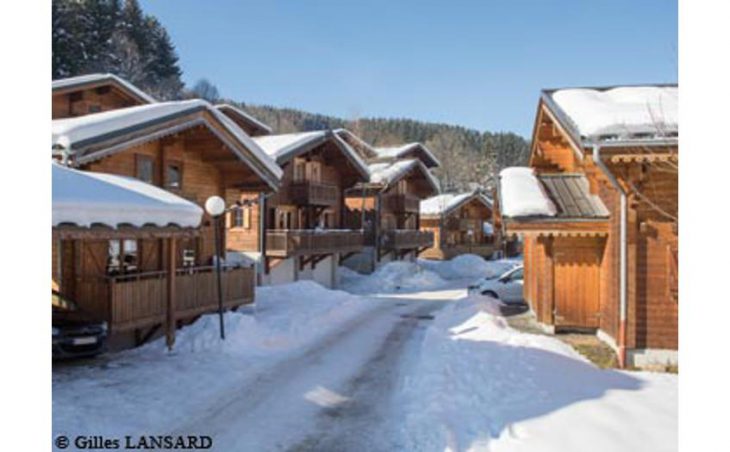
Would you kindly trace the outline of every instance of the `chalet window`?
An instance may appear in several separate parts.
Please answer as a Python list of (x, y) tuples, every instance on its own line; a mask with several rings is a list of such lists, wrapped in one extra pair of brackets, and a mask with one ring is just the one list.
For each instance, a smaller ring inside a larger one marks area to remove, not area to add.
[(307, 180), (314, 182), (321, 182), (321, 166), (319, 162), (308, 162), (307, 167), (308, 165), (308, 171)]
[(147, 156), (138, 155), (136, 161), (136, 178), (142, 181), (152, 184), (154, 183), (154, 162), (151, 157)]
[(248, 206), (244, 206), (233, 210), (233, 223), (232, 227), (250, 229), (251, 225), (250, 224), (251, 208)]
[(166, 165), (165, 178), (165, 187), (169, 189), (180, 189), (182, 182), (182, 169), (180, 163), (174, 162), (176, 163), (169, 163)]
[(193, 267), (195, 264), (196, 256), (195, 249), (189, 248), (187, 248), (183, 250), (182, 259), (182, 263), (183, 267)]
[(114, 275), (132, 273), (138, 271), (138, 249), (136, 240), (110, 240), (108, 248), (107, 267), (107, 274)]
[(88, 108), (89, 113), (96, 113), (101, 111), (101, 106), (98, 104), (90, 104)]
[(294, 168), (294, 181), (296, 182), (300, 182), (305, 180), (306, 176), (305, 177), (306, 169), (306, 163), (303, 161), (295, 161)]

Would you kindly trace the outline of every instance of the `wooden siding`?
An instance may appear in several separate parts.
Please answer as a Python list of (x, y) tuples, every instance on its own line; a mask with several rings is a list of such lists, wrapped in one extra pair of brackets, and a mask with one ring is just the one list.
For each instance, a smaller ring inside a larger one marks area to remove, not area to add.
[(118, 109), (142, 104), (144, 103), (131, 97), (114, 86), (108, 85), (87, 89), (79, 89), (52, 94), (52, 118), (57, 119), (80, 116), (100, 112)]
[[(554, 222), (508, 224), (508, 230), (525, 236), (525, 297), (541, 322), (560, 325), (561, 319), (552, 317), (552, 311), (557, 306), (558, 313), (565, 309), (574, 312), (582, 326), (599, 328), (617, 340), (619, 333), (619, 315), (620, 195), (594, 163), (588, 151), (576, 150), (570, 139), (541, 104), (538, 112), (530, 164), (540, 172), (580, 172), (588, 178), (590, 193), (598, 195), (610, 213), (604, 224), (586, 223), (560, 226)], [(628, 308), (627, 348), (676, 349), (678, 344), (678, 295), (676, 290), (678, 278), (678, 242), (677, 227), (673, 217), (678, 217), (677, 147), (649, 151), (645, 149), (612, 148), (606, 152), (609, 168), (629, 193), (627, 234), (628, 246)], [(567, 269), (561, 262), (571, 253), (576, 253), (575, 239), (583, 241), (580, 259), (586, 264)], [(655, 153), (665, 153), (672, 158), (655, 158)], [(590, 238), (585, 234), (592, 229), (599, 233)], [(668, 214), (663, 214), (649, 204), (655, 205)], [(650, 202), (635, 194), (637, 190)], [(596, 310), (597, 323), (591, 314)], [(597, 292), (598, 304), (593, 303)], [(574, 237), (566, 240), (566, 234)]]

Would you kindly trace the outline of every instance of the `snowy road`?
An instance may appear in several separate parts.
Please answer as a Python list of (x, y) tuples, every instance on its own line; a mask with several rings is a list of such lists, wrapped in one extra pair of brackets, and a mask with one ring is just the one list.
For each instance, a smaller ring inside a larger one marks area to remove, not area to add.
[(393, 395), (406, 373), (410, 358), (417, 356), (423, 333), (423, 324), (431, 320), (433, 312), (444, 306), (445, 300), (464, 295), (464, 290), (445, 290), (424, 299), (415, 294), (397, 298), (382, 298), (380, 306), (352, 320), (311, 346), (301, 355), (272, 367), (241, 387), (235, 387), (212, 403), (187, 423), (174, 430), (172, 434), (202, 433), (214, 437), (216, 450), (380, 450), (393, 450), (399, 447), (393, 443), (398, 433), (383, 431), (398, 425), (392, 423)]
[(458, 263), (391, 263), (369, 277), (343, 272), (343, 286), (350, 292), (329, 290), (310, 281), (256, 289), (257, 308), (225, 314), (227, 341), (219, 341), (217, 316), (211, 314), (180, 330), (174, 352), (167, 351), (162, 340), (84, 364), (53, 367), (53, 436), (103, 435), (106, 439), (130, 435), (210, 435), (215, 451), (475, 451), (508, 452), (537, 450), (560, 452), (633, 450), (676, 451), (677, 375), (598, 369), (558, 338), (521, 332), (508, 326), (495, 299), (467, 296), (465, 288), (473, 279), (467, 272), (503, 271), (508, 262), (488, 262), (472, 257)]

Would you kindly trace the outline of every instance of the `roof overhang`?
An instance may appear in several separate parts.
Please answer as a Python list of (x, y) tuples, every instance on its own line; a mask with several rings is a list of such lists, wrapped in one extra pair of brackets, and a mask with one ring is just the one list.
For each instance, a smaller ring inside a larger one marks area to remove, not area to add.
[(55, 80), (52, 83), (52, 94), (57, 95), (82, 90), (98, 88), (104, 86), (112, 86), (128, 96), (136, 100), (141, 104), (147, 104), (159, 102), (156, 99), (126, 80), (113, 74), (108, 73), (106, 74), (91, 74)]
[[(119, 127), (113, 127), (103, 132), (74, 141), (64, 139), (65, 148), (60, 145), (54, 145), (53, 153), (57, 155), (64, 149), (74, 155), (74, 165), (83, 165), (124, 150), (202, 125), (219, 139), (235, 156), (239, 160), (244, 163), (273, 190), (278, 190), (283, 172), (233, 121), (222, 113), (200, 101), (172, 113), (158, 116), (148, 119), (132, 120)], [(83, 120), (88, 121), (94, 115), (86, 115)], [(53, 121), (72, 121), (76, 118)]]

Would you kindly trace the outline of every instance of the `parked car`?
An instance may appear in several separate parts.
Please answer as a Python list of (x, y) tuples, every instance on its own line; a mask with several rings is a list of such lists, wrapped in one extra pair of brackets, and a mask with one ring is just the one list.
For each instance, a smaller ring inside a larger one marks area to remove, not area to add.
[(76, 303), (54, 290), (52, 294), (52, 355), (54, 359), (58, 359), (94, 356), (106, 351), (107, 326), (105, 322), (96, 321), (90, 316), (78, 307)]
[(524, 267), (520, 265), (504, 273), (498, 277), (484, 278), (469, 286), (469, 293), (477, 293), (498, 299), (506, 304), (524, 304), (525, 302), (523, 295), (523, 281)]

